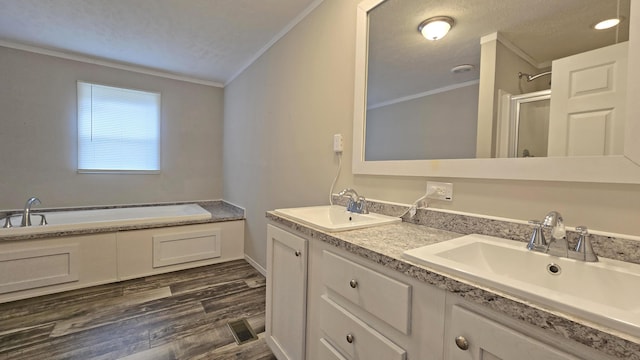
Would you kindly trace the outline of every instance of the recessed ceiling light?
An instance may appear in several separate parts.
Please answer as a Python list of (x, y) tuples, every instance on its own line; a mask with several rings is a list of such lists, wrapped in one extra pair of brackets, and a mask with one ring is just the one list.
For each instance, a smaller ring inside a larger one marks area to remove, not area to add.
[(454, 21), (451, 17), (445, 16), (436, 16), (423, 21), (418, 27), (418, 31), (422, 33), (425, 38), (433, 41), (441, 39), (445, 36), (454, 25)]
[(607, 19), (599, 22), (592, 27), (597, 30), (602, 30), (609, 29), (616, 26), (621, 22), (621, 18), (610, 18), (612, 19)]

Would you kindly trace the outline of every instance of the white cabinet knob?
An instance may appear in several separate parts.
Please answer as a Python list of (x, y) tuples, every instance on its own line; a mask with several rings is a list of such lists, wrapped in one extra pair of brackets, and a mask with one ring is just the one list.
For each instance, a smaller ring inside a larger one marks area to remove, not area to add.
[(295, 256), (298, 257), (301, 255), (301, 251), (297, 250), (295, 252)]
[(350, 287), (355, 289), (358, 285), (358, 284), (357, 280), (353, 279), (349, 282)]

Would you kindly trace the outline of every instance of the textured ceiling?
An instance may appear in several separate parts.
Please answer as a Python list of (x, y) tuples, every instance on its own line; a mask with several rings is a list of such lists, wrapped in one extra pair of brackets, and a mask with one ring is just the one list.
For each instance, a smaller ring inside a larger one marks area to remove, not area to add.
[[(538, 64), (615, 43), (617, 30), (595, 31), (590, 27), (602, 19), (615, 16), (618, 8), (618, 0), (388, 0), (370, 12), (368, 102), (372, 105), (479, 78), (480, 46), (480, 37), (498, 32), (532, 58)], [(443, 15), (452, 16), (456, 24), (444, 39), (434, 42), (425, 40), (417, 30), (418, 24), (428, 18)], [(618, 31), (618, 41), (628, 40), (629, 0), (620, 0), (620, 11), (626, 18)], [(460, 74), (452, 74), (449, 69), (460, 64), (472, 64), (476, 66), (476, 71)]]
[(243, 69), (254, 57), (263, 48), (300, 14), (317, 0), (311, 0), (0, 0), (0, 40), (74, 54), (78, 54), (167, 72), (178, 75), (215, 82), (225, 83)]

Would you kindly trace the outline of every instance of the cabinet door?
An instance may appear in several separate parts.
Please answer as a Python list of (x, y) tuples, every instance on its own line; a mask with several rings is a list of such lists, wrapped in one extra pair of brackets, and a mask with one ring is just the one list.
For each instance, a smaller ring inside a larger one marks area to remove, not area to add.
[(267, 232), (267, 282), (266, 315), (266, 342), (279, 360), (303, 360), (305, 352), (306, 301), (307, 283), (307, 255), (308, 243), (306, 239), (299, 237), (272, 225), (268, 225)]
[[(549, 360), (578, 360), (578, 358), (550, 346), (521, 333), (458, 306), (454, 306), (451, 315), (449, 331), (445, 340), (448, 350), (446, 359), (455, 360), (538, 360), (542, 359)], [(460, 347), (455, 341), (459, 336), (465, 340), (460, 339)], [(464, 341), (469, 348), (465, 349)]]

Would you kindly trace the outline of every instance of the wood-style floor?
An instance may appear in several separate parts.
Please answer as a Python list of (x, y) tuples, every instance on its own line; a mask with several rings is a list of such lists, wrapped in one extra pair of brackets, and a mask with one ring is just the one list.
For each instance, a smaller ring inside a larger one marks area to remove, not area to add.
[[(245, 359), (250, 360), (275, 359), (264, 342), (265, 312), (265, 278), (244, 260), (230, 262), (176, 272), (7, 303), (0, 305), (0, 360), (41, 359), (125, 359), (129, 360), (208, 359)], [(227, 322), (245, 317), (259, 336), (257, 340), (238, 346), (227, 326)]]

